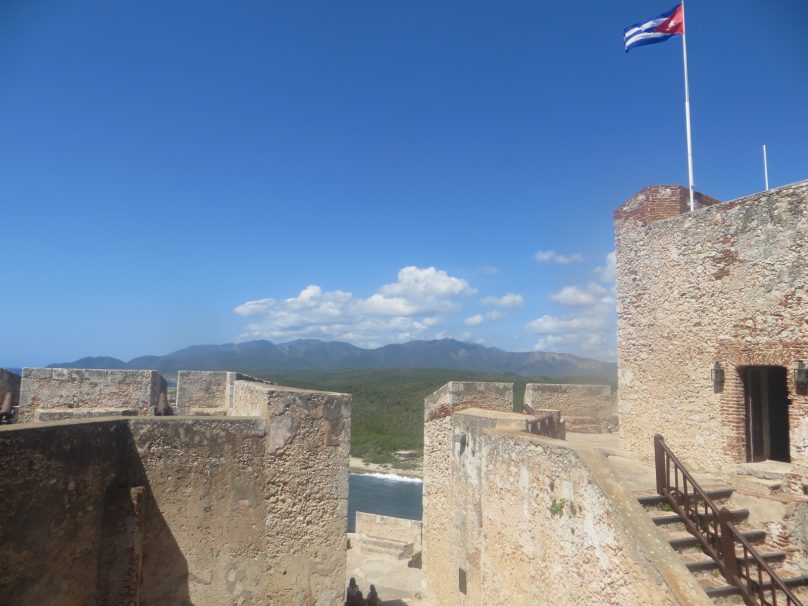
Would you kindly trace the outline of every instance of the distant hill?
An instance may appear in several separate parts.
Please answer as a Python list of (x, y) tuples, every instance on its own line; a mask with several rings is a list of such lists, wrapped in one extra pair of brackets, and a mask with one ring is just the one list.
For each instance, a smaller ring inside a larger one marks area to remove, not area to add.
[(601, 378), (610, 381), (616, 380), (616, 365), (562, 353), (534, 352), (509, 352), (496, 348), (449, 339), (390, 344), (376, 349), (364, 349), (343, 342), (312, 340), (300, 340), (279, 344), (264, 340), (218, 345), (200, 345), (188, 347), (163, 356), (144, 356), (135, 358), (127, 362), (111, 357), (91, 357), (49, 366), (63, 368), (156, 369), (166, 374), (172, 374), (179, 370), (236, 370), (244, 372), (390, 368), (436, 368), (452, 370), (513, 373), (524, 376)]

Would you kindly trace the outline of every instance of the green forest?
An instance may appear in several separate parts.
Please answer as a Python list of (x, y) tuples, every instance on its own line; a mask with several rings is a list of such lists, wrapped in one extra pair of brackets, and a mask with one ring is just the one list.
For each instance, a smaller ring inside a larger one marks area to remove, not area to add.
[(479, 372), (437, 369), (347, 369), (341, 370), (278, 371), (254, 373), (257, 377), (288, 386), (340, 392), (353, 394), (351, 455), (376, 463), (394, 462), (392, 454), (395, 450), (410, 449), (421, 450), (423, 445), (423, 399), (449, 381), (501, 381), (514, 383), (514, 408), (520, 411), (526, 383), (604, 383), (602, 379), (584, 379), (577, 377), (570, 379), (529, 378), (511, 373)]

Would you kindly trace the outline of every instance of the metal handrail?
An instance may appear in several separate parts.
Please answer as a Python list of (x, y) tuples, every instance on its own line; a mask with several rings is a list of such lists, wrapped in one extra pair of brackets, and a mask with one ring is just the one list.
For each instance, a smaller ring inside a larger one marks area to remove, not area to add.
[[(746, 603), (752, 605), (775, 606), (779, 603), (785, 606), (802, 606), (802, 602), (793, 594), (789, 588), (736, 527), (731, 520), (731, 513), (726, 508), (722, 508), (720, 514), (721, 525), (725, 544), (725, 552), (731, 548), (732, 558), (726, 558), (724, 571), (724, 576), (729, 582), (738, 587)], [(735, 552), (735, 543), (741, 544), (742, 556), (737, 558)], [(785, 602), (778, 602), (778, 591), (785, 596)], [(752, 578), (755, 571), (757, 579)]]
[[(729, 583), (737, 587), (748, 606), (778, 606), (778, 592), (785, 595), (786, 603), (779, 602), (783, 606), (803, 606), (802, 602), (791, 592), (782, 580), (766, 562), (732, 522), (732, 513), (725, 507), (719, 509), (665, 443), (662, 434), (656, 434), (654, 439), (657, 492), (666, 498), (687, 528), (700, 542), (704, 550), (717, 564), (722, 574)], [(736, 555), (736, 544), (741, 546), (743, 556)], [(703, 514), (699, 510), (699, 503), (705, 504)], [(674, 472), (674, 482), (671, 486), (671, 467)], [(678, 487), (680, 473), (682, 478), (682, 488)], [(757, 581), (752, 575), (756, 571)], [(769, 579), (764, 582), (764, 575)]]
[[(723, 574), (723, 564), (719, 508), (700, 486), (665, 443), (662, 434), (656, 434), (654, 438), (657, 492), (667, 498), (673, 509), (681, 518), (687, 530), (698, 539), (705, 553), (718, 563)], [(673, 483), (671, 483), (671, 471), (673, 471)]]

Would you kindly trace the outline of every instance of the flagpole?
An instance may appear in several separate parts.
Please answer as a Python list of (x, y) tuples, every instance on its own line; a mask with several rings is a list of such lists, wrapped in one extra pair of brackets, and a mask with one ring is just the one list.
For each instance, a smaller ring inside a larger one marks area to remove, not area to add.
[(764, 171), (765, 191), (769, 191), (768, 169), (766, 145), (763, 143), (763, 151)]
[(690, 205), (690, 211), (695, 211), (694, 187), (693, 164), (692, 151), (691, 128), (689, 93), (687, 53), (686, 44), (686, 36), (685, 13), (684, 1), (682, 1), (682, 18), (683, 32), (682, 36), (683, 50), (685, 93), (686, 134), (687, 138), (688, 166), (689, 183)]

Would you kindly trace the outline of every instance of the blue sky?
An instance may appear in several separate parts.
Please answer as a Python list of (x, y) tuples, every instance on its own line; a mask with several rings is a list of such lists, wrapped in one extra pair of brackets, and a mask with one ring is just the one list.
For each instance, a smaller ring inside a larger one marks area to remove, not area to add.
[[(687, 182), (680, 39), (623, 53), (622, 29), (674, 6), (667, 0), (556, 2), (317, 1), (271, 2), (6, 0), (0, 4), (0, 214), (3, 295), (0, 299), (0, 365), (39, 365), (91, 355), (161, 354), (193, 344), (264, 338), (278, 342), (303, 337), (346, 340), (365, 347), (415, 338), (451, 336), (512, 350), (566, 351), (609, 360), (614, 353), (614, 306), (609, 254), (613, 249), (612, 211), (646, 184)], [(807, 178), (808, 4), (803, 0), (711, 2), (692, 0), (687, 7), (696, 188), (725, 201), (762, 190), (761, 144), (767, 143), (772, 186)]]

